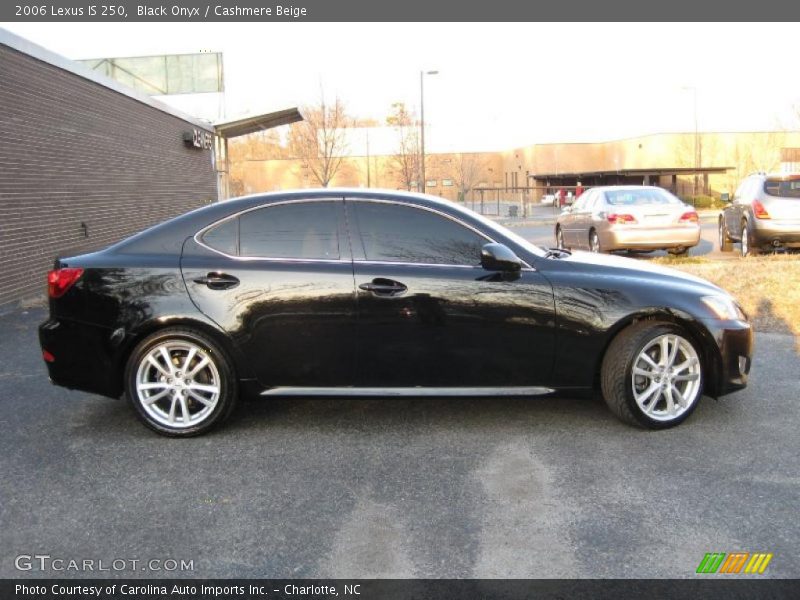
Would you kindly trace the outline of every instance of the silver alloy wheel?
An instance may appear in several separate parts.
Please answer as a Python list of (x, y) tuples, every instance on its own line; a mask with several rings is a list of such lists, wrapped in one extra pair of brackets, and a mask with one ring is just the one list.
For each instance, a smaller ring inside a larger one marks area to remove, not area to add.
[(592, 231), (590, 235), (590, 248), (592, 252), (596, 253), (600, 253), (600, 244), (599, 237), (596, 231)]
[(741, 239), (741, 252), (742, 256), (747, 256), (749, 253), (749, 236), (746, 224), (743, 224), (742, 228)]
[(654, 338), (641, 350), (634, 362), (631, 375), (634, 398), (638, 406), (646, 416), (657, 421), (669, 421), (677, 418), (690, 409), (697, 400), (700, 394), (701, 377), (700, 362), (696, 351), (689, 341), (677, 334), (669, 333)]
[(140, 361), (135, 380), (137, 399), (148, 416), (160, 424), (173, 428), (182, 429), (198, 425), (212, 414), (220, 398), (221, 380), (218, 369), (211, 355), (203, 348), (192, 342), (184, 340), (169, 340), (152, 347)]

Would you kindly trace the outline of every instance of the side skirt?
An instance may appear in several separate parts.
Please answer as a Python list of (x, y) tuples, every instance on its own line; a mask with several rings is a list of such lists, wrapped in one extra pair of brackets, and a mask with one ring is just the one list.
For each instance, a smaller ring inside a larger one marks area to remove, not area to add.
[(491, 396), (532, 396), (545, 395), (554, 392), (552, 388), (538, 387), (397, 387), (389, 387), (385, 388), (375, 387), (276, 387), (265, 390), (260, 394), (264, 396), (399, 396), (407, 397), (448, 396), (470, 396), (474, 397)]

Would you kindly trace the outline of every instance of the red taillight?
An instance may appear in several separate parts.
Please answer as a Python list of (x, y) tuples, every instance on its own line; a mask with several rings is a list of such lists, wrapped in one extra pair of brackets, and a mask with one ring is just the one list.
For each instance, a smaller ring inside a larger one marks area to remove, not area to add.
[(48, 293), (50, 298), (58, 298), (65, 294), (72, 285), (80, 278), (84, 271), (82, 268), (63, 268), (61, 269), (53, 270), (48, 273)]
[(681, 222), (692, 222), (696, 223), (699, 219), (697, 212), (693, 211), (689, 211), (684, 213), (679, 220)]
[(55, 356), (47, 350), (43, 350), (42, 352), (43, 358), (46, 362), (51, 363), (55, 362)]
[(763, 205), (759, 200), (753, 200), (752, 205), (752, 209), (754, 214), (756, 218), (761, 219), (769, 219), (771, 218), (769, 214)]
[(609, 223), (616, 224), (624, 224), (628, 223), (632, 224), (637, 222), (633, 215), (627, 214), (620, 214), (612, 213), (607, 215), (607, 219)]

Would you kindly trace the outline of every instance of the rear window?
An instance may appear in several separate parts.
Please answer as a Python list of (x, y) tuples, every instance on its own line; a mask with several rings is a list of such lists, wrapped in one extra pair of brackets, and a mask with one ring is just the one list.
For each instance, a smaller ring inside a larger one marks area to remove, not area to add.
[(659, 189), (646, 188), (645, 189), (606, 190), (605, 194), (608, 204), (616, 206), (632, 206), (655, 205), (676, 205), (682, 203), (679, 199), (666, 191)]
[(764, 183), (764, 191), (767, 195), (788, 198), (800, 198), (800, 178), (787, 179), (767, 178)]

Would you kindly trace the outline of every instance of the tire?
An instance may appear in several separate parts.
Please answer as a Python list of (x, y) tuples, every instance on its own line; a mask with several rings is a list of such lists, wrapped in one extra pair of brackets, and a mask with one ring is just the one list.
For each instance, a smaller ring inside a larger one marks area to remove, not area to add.
[(205, 433), (221, 423), (230, 415), (238, 399), (238, 382), (230, 359), (217, 343), (204, 334), (188, 328), (176, 327), (159, 331), (147, 337), (136, 346), (127, 363), (125, 373), (126, 394), (140, 420), (148, 427), (161, 434), (174, 437), (189, 437)]
[(718, 223), (718, 239), (721, 252), (731, 252), (733, 248), (733, 244), (728, 235), (727, 230), (725, 226), (724, 220), (721, 216)]
[(560, 249), (566, 249), (565, 244), (564, 246), (563, 234), (562, 230), (560, 227), (556, 227), (556, 231), (555, 235), (556, 241), (556, 246)]
[(740, 252), (742, 257), (753, 256), (757, 256), (759, 253), (759, 249), (755, 246), (753, 246), (752, 237), (749, 231), (747, 221), (742, 221)]
[[(606, 403), (614, 414), (623, 422), (648, 429), (663, 429), (679, 425), (694, 411), (702, 395), (703, 381), (703, 368), (700, 350), (682, 328), (670, 323), (651, 321), (643, 321), (631, 326), (619, 333), (609, 346), (603, 360), (601, 370), (601, 390)], [(667, 380), (663, 378), (662, 366), (673, 365)], [(667, 355), (663, 354), (663, 341), (667, 338)], [(649, 363), (642, 357), (645, 353), (650, 359)], [(677, 343), (677, 351), (672, 355), (673, 349)], [(651, 376), (639, 374), (647, 371)], [(676, 372), (675, 367), (684, 367)]]
[(603, 251), (600, 242), (599, 236), (596, 231), (597, 230), (592, 229), (589, 233), (589, 247), (592, 252), (597, 253), (602, 253)]

